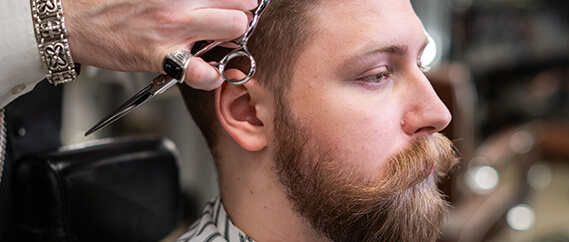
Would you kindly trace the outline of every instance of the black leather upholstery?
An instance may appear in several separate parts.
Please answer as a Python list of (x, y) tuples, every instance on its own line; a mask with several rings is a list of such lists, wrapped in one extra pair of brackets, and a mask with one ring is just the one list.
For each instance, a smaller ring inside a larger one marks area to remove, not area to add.
[(14, 172), (16, 211), (20, 241), (157, 241), (168, 235), (177, 225), (181, 217), (181, 198), (176, 149), (171, 141), (156, 139), (99, 140), (98, 143), (64, 148), (57, 151), (26, 156), (17, 162)]
[(54, 86), (43, 80), (35, 86), (31, 92), (19, 97), (6, 106), (5, 111), (6, 116), (7, 136), (8, 141), (6, 149), (6, 157), (2, 179), (0, 186), (0, 242), (7, 242), (16, 241), (15, 202), (13, 196), (12, 172), (16, 161), (23, 156), (27, 154), (41, 152), (55, 149), (61, 146), (60, 136), (62, 112), (62, 97), (63, 85)]

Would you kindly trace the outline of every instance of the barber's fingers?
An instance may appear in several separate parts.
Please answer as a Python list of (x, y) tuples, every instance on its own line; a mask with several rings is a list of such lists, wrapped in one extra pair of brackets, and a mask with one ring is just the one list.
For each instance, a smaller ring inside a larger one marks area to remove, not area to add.
[(250, 10), (256, 8), (258, 4), (257, 0), (210, 0), (208, 1), (202, 1), (200, 2), (204, 5), (200, 7), (207, 8), (222, 8), (231, 9)]
[(226, 41), (238, 38), (246, 32), (249, 26), (250, 15), (244, 11), (223, 9), (207, 8), (209, 9), (200, 9), (194, 10), (183, 19), (180, 21), (186, 24), (185, 25), (184, 31), (186, 31), (188, 39), (193, 39), (197, 41), (202, 40), (219, 40)]
[[(235, 39), (243, 35), (248, 28), (249, 18), (245, 12), (238, 10), (216, 9), (198, 9), (191, 12), (183, 19), (178, 19), (178, 25), (184, 27), (178, 29), (179, 33), (170, 40), (182, 40), (172, 45), (164, 46), (165, 48), (155, 48), (152, 55), (152, 60), (155, 66), (161, 70), (163, 58), (169, 53), (178, 50), (190, 50), (195, 42), (201, 40), (224, 41)], [(210, 77), (202, 82), (206, 82), (212, 79), (213, 74), (213, 68), (209, 66), (207, 68), (205, 66), (198, 69), (198, 73), (196, 78), (192, 78), (196, 83), (201, 82), (198, 77)], [(190, 85), (197, 88), (203, 85)], [(201, 58), (199, 63), (205, 63)], [(164, 74), (163, 69), (160, 73)]]
[(202, 59), (197, 57), (192, 57), (188, 66), (184, 82), (188, 85), (196, 89), (207, 90), (211, 90), (215, 89), (221, 85), (223, 81), (217, 69), (213, 67)]
[[(187, 31), (187, 40), (191, 42), (199, 40), (203, 40), (226, 41), (238, 38), (244, 34), (247, 30), (252, 16), (248, 11), (241, 11), (255, 8), (258, 5), (256, 0), (251, 1), (247, 0), (211, 0), (206, 2), (204, 8), (195, 9), (185, 16), (181, 21), (186, 23), (184, 30)], [(212, 90), (220, 86), (224, 82), (216, 69), (199, 57), (192, 57), (186, 71), (185, 83), (193, 88), (207, 90)], [(160, 55), (160, 58), (173, 51), (173, 45)], [(178, 46), (179, 49), (185, 49), (191, 47), (191, 46)]]

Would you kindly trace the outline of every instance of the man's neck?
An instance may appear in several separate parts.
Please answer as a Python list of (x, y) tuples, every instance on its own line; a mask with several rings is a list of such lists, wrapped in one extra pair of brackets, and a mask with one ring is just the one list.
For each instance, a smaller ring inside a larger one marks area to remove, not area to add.
[(232, 156), (237, 158), (220, 161), (220, 190), (224, 205), (228, 215), (232, 222), (241, 230), (256, 241), (329, 241), (317, 234), (306, 220), (294, 211), (291, 201), (286, 196), (284, 186), (279, 182), (278, 176), (274, 171), (273, 162), (267, 154), (267, 150), (254, 153), (249, 152), (241, 156)]

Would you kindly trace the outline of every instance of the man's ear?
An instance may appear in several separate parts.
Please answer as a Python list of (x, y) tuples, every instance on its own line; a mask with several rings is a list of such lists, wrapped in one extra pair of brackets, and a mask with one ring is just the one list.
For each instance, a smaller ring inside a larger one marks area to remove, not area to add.
[[(254, 95), (259, 92), (250, 89), (260, 88), (254, 79), (250, 79), (248, 82), (242, 85), (235, 85), (224, 82), (215, 92), (215, 98), (216, 112), (219, 120), (222, 126), (231, 137), (244, 149), (250, 151), (257, 151), (261, 150), (267, 146), (268, 140), (266, 128), (263, 121), (263, 117), (258, 115), (263, 111), (258, 108), (265, 105), (259, 105), (258, 100)], [(238, 69), (225, 70), (226, 77), (232, 79), (243, 79), (246, 75)]]

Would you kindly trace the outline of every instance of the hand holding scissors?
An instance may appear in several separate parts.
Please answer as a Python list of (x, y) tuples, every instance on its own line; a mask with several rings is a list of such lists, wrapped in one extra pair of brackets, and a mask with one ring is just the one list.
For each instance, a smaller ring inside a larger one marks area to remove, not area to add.
[[(123, 104), (116, 110), (97, 123), (84, 134), (86, 136), (110, 124), (119, 119), (134, 109), (153, 97), (162, 93), (176, 84), (184, 82), (186, 70), (192, 56), (187, 50), (179, 50), (168, 54), (164, 59), (163, 64), (163, 68), (168, 75), (160, 75), (153, 79), (152, 83), (147, 86), (132, 97)], [(245, 83), (254, 75), (256, 68), (256, 64), (254, 59), (247, 48), (247, 42), (254, 31), (262, 12), (266, 7), (270, 0), (262, 0), (254, 14), (249, 28), (238, 43), (238, 47), (229, 53), (219, 62), (218, 69), (223, 80), (231, 84), (239, 85)], [(227, 64), (236, 57), (245, 57), (249, 59), (250, 63), (250, 70), (246, 77), (240, 80), (232, 80), (227, 78), (224, 73)], [(193, 56), (199, 57), (214, 48), (223, 43), (218, 41), (210, 43), (196, 52)]]

